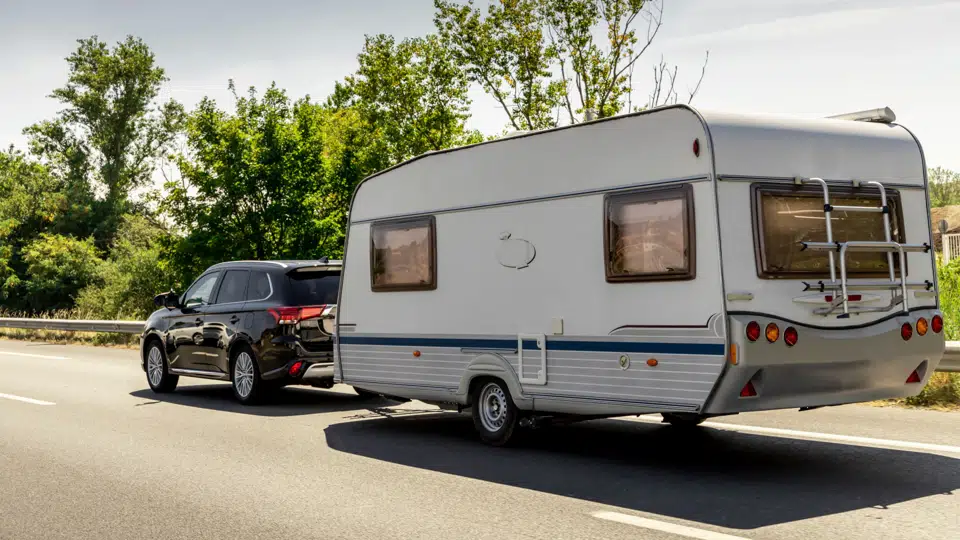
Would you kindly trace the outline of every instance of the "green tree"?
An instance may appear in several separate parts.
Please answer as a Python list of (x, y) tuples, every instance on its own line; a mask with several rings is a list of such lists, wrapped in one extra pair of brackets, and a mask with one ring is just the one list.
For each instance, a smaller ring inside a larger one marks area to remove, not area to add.
[(0, 299), (9, 307), (20, 307), (17, 293), (27, 266), (22, 257), (22, 248), (43, 231), (53, 230), (67, 201), (61, 186), (45, 167), (12, 148), (0, 153), (0, 191), (3, 195), (0, 199)]
[[(632, 82), (635, 64), (654, 41), (662, 24), (663, 0), (489, 0), (485, 15), (473, 0), (463, 4), (450, 0), (435, 0), (435, 21), (439, 34), (453, 49), (457, 63), (466, 67), (471, 81), (477, 83), (500, 104), (513, 128), (522, 130), (547, 128), (556, 125), (562, 116), (570, 123), (581, 121), (590, 110), (596, 117), (605, 118), (635, 108), (632, 99)], [(679, 102), (676, 65), (672, 70), (662, 61), (654, 70), (654, 86), (644, 108)], [(698, 91), (705, 71), (705, 63), (699, 80), (687, 97), (691, 101)], [(637, 26), (646, 23), (646, 35), (641, 38)]]
[(153, 299), (155, 294), (169, 290), (174, 281), (163, 258), (161, 240), (167, 233), (162, 225), (142, 215), (128, 215), (123, 216), (108, 258), (98, 269), (94, 280), (81, 290), (77, 298), (76, 307), (83, 316), (110, 320), (121, 319), (143, 320), (154, 310)]
[(372, 139), (377, 145), (376, 155), (381, 156), (377, 168), (384, 168), (423, 153), (481, 141), (483, 136), (466, 128), (470, 103), (468, 98), (469, 80), (450, 49), (435, 35), (398, 41), (390, 35), (367, 36), (363, 51), (358, 55), (359, 69), (336, 88), (328, 103), (335, 108), (354, 108), (368, 127), (375, 131)]
[[(284, 91), (273, 85), (260, 97), (252, 87), (246, 96), (236, 95), (236, 110), (232, 114), (219, 109), (213, 100), (205, 98), (190, 115), (187, 124), (187, 144), (190, 155), (181, 155), (177, 161), (181, 179), (167, 183), (168, 194), (161, 207), (173, 220), (180, 234), (167, 247), (182, 282), (188, 280), (207, 265), (224, 260), (239, 259), (304, 258), (339, 255), (342, 251), (343, 224), (347, 203), (354, 181), (341, 175), (356, 177), (364, 172), (360, 162), (369, 159), (353, 144), (358, 142), (347, 111), (333, 111), (312, 102), (307, 97), (292, 104)], [(339, 148), (326, 142), (335, 137), (340, 137)]]
[(80, 290), (93, 281), (102, 262), (99, 258), (92, 238), (81, 240), (59, 235), (44, 233), (25, 247), (23, 257), (28, 267), (23, 282), (28, 309), (34, 312), (49, 311), (73, 308), (76, 296)]
[(960, 204), (960, 174), (951, 170), (940, 167), (936, 167), (928, 170), (928, 179), (931, 204), (932, 207), (939, 207)]
[(110, 242), (123, 214), (135, 208), (129, 197), (132, 191), (149, 183), (157, 164), (178, 131), (182, 118), (182, 107), (173, 101), (160, 105), (156, 103), (162, 84), (167, 80), (163, 69), (157, 66), (154, 55), (142, 40), (129, 36), (112, 48), (95, 36), (79, 40), (77, 50), (66, 58), (69, 70), (66, 84), (52, 92), (51, 96), (65, 106), (53, 120), (41, 122), (25, 129), (32, 149), (68, 187), (74, 215), (78, 221), (74, 233), (83, 237), (92, 234), (100, 247), (105, 248)]

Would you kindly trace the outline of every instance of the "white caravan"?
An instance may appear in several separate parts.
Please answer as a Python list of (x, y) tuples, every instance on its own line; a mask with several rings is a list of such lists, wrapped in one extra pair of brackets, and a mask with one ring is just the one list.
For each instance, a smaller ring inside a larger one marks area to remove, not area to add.
[(924, 157), (918, 141), (886, 108), (822, 120), (700, 112), (685, 106), (672, 106), (423, 155), (363, 180), (353, 196), (339, 300), (335, 380), (372, 392), (472, 411), (476, 427), (486, 442), (504, 444), (516, 428), (546, 417), (592, 417), (660, 413), (672, 424), (693, 425), (711, 416), (770, 409), (807, 408), (916, 395), (934, 371), (945, 349), (939, 310)]

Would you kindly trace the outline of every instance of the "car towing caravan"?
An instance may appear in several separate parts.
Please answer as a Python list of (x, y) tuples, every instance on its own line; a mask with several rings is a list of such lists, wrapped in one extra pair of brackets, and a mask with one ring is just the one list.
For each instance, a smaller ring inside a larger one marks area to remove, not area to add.
[(363, 180), (353, 196), (340, 290), (334, 379), (374, 393), (422, 401), (470, 412), (483, 441), (504, 445), (517, 428), (550, 417), (582, 418), (660, 413), (669, 423), (690, 426), (714, 416), (773, 409), (803, 409), (916, 395), (932, 375), (944, 351), (943, 319), (939, 310), (924, 158), (919, 142), (886, 108), (820, 119), (701, 112), (687, 106), (670, 106), (423, 155)]

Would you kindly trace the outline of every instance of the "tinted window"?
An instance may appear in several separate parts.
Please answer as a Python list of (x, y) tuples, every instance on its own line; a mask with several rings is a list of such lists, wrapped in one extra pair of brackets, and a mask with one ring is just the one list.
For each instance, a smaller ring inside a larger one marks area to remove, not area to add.
[[(801, 192), (772, 187), (758, 190), (760, 239), (761, 243), (761, 275), (827, 275), (829, 271), (829, 258), (825, 252), (801, 251), (799, 242), (826, 242), (826, 222), (824, 214), (822, 192)], [(833, 241), (840, 242), (851, 240), (864, 241), (886, 241), (882, 213), (832, 211), (831, 218)], [(888, 274), (888, 257), (883, 253), (853, 252), (846, 255), (848, 272), (856, 274)], [(878, 194), (831, 194), (831, 204), (837, 206), (857, 206), (880, 207)], [(892, 194), (887, 197), (891, 210), (891, 239), (902, 241), (898, 217), (898, 198)], [(894, 257), (895, 268), (899, 267), (898, 257)]]
[(189, 305), (206, 304), (210, 303), (211, 297), (218, 277), (221, 272), (212, 272), (201, 277), (187, 292), (184, 297), (183, 305)]
[(435, 248), (435, 233), (433, 217), (399, 222), (373, 224), (371, 231), (371, 286), (374, 291), (401, 290), (428, 290), (436, 287)]
[(294, 272), (288, 275), (291, 286), (292, 301), (298, 305), (327, 305), (336, 304), (340, 278), (340, 272)]
[(217, 304), (240, 302), (244, 301), (247, 285), (249, 272), (242, 270), (228, 270), (225, 274), (217, 296)]
[(609, 196), (606, 203), (606, 240), (607, 248), (606, 275), (610, 281), (651, 280), (693, 277), (692, 242), (692, 192), (689, 185), (676, 188), (638, 192)]
[(264, 300), (272, 294), (272, 288), (269, 276), (265, 272), (259, 271), (251, 271), (246, 297), (248, 301)]

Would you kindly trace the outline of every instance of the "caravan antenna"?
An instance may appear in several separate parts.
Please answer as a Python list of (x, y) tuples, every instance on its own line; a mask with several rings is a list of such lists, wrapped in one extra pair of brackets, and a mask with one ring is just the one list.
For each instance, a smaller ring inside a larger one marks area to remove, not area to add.
[(828, 118), (835, 119), (857, 121), (881, 123), (893, 123), (896, 119), (895, 113), (888, 107), (880, 108), (861, 111), (837, 115), (828, 117)]

